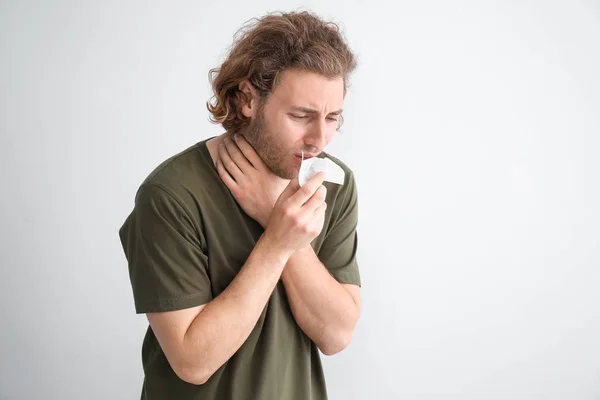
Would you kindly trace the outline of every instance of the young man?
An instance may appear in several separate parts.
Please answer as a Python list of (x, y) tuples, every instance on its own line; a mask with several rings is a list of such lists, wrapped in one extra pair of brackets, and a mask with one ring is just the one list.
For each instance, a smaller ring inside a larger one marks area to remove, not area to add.
[[(213, 71), (214, 102), (207, 104), (213, 120), (225, 127), (225, 134), (200, 142), (163, 162), (143, 181), (136, 195), (135, 207), (119, 231), (128, 264), (137, 313), (146, 313), (150, 325), (143, 343), (142, 358), (145, 375), (141, 399), (226, 399), (299, 400), (328, 398), (318, 350), (329, 356), (342, 350), (350, 343), (360, 312), (360, 278), (356, 259), (357, 191), (352, 171), (337, 159), (323, 152), (339, 128), (348, 79), (355, 66), (354, 57), (336, 28), (308, 12), (266, 15), (244, 32), (221, 67)], [(298, 176), (302, 156), (329, 158), (345, 171), (344, 185), (329, 183), (320, 172), (300, 188)]]

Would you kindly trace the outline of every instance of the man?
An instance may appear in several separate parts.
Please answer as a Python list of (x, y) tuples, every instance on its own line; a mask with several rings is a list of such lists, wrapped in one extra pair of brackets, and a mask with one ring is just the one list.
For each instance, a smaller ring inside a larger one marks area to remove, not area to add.
[[(308, 12), (264, 16), (240, 37), (222, 67), (213, 71), (214, 102), (207, 104), (213, 120), (226, 128), (225, 134), (200, 142), (163, 162), (146, 178), (136, 194), (135, 205), (119, 232), (128, 263), (137, 313), (146, 313), (150, 324), (141, 350), (145, 376), (141, 399), (247, 399), (286, 400), (327, 399), (326, 388), (319, 352), (332, 356), (349, 345), (361, 308), (359, 269), (356, 260), (357, 191), (352, 171), (337, 159), (322, 151), (339, 129), (348, 77), (355, 67), (355, 59), (336, 28)], [(302, 157), (328, 157), (345, 171), (344, 185), (328, 183), (320, 172), (300, 188), (297, 178)]]

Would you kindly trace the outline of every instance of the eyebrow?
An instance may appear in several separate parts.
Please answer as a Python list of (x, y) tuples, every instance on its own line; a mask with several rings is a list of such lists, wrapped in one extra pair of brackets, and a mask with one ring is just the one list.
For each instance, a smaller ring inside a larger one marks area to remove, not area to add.
[[(298, 111), (310, 114), (318, 114), (319, 112), (318, 110), (312, 109), (311, 108), (295, 106), (296, 107), (292, 107), (292, 110)], [(334, 115), (338, 115), (342, 113), (343, 111), (344, 110), (340, 109), (329, 113), (328, 115), (332, 114)]]

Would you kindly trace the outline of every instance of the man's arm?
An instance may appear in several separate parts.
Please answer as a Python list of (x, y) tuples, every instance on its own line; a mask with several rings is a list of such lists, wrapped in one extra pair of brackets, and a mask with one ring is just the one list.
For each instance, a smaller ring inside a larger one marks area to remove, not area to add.
[(342, 350), (350, 343), (355, 326), (360, 316), (361, 306), (360, 289), (357, 285), (341, 284), (330, 274), (314, 252), (311, 245), (292, 253), (282, 274), (282, 278), (293, 314), (298, 324), (302, 329), (316, 344), (325, 355), (332, 355)]
[(274, 289), (288, 260), (293, 252), (308, 245), (322, 230), (326, 206), (322, 185), (324, 174), (318, 174), (300, 188), (296, 179), (291, 182), (278, 199), (266, 229), (254, 248), (245, 264), (230, 284), (221, 294), (205, 305), (186, 310), (147, 314), (151, 326), (171, 366), (180, 378), (190, 383), (201, 384), (207, 381), (241, 346), (249, 336)]
[[(309, 337), (314, 341), (324, 354), (333, 354), (345, 348), (351, 339), (360, 311), (360, 293), (358, 272), (355, 261), (356, 243), (356, 229), (358, 216), (357, 193), (353, 175), (348, 173), (344, 186), (344, 192), (339, 199), (332, 228), (318, 255), (335, 272), (336, 279), (350, 279), (355, 285), (338, 283), (321, 262), (310, 246), (306, 246), (292, 254), (283, 272), (282, 277), (292, 311), (298, 324)], [(271, 172), (248, 142), (242, 137), (234, 138), (235, 142), (225, 139), (219, 149), (219, 154), (224, 166), (219, 171), (222, 179), (247, 214), (264, 226), (273, 208), (270, 200), (279, 189), (278, 177)]]
[(177, 311), (146, 314), (151, 326), (169, 362), (176, 373), (183, 380), (193, 384), (203, 384), (240, 348), (252, 331), (279, 279), (290, 253), (274, 248), (263, 235), (257, 243), (245, 264), (227, 288), (218, 296), (209, 303), (201, 306)]

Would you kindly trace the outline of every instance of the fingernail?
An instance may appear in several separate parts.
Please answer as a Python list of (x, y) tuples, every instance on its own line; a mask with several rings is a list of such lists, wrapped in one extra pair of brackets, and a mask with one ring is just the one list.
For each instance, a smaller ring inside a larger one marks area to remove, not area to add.
[(233, 135), (233, 140), (236, 141), (237, 141), (238, 137), (237, 133)]

